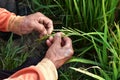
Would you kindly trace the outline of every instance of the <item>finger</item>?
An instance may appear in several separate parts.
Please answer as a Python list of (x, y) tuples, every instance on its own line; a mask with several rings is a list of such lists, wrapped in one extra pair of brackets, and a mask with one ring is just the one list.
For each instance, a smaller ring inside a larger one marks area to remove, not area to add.
[(53, 30), (53, 24), (52, 20), (51, 20), (45, 16), (44, 17), (40, 17), (39, 22), (44, 25), (46, 29), (48, 34), (51, 34)]
[(48, 34), (51, 34), (53, 30), (54, 26), (53, 28), (53, 22), (51, 21), (47, 24), (47, 28)]
[(53, 36), (50, 36), (49, 39), (52, 44), (54, 39)]
[(72, 40), (68, 37), (63, 37), (64, 45), (63, 47), (70, 48), (72, 47)]
[(46, 43), (49, 48), (52, 44), (50, 41), (51, 40), (46, 40)]
[(40, 33), (40, 36), (43, 36), (47, 34), (47, 32), (43, 24), (38, 24), (40, 23), (36, 24), (35, 29), (37, 31)]
[(49, 48), (53, 43), (53, 37), (51, 36), (50, 35), (49, 39), (46, 40), (46, 43)]
[(64, 37), (63, 39), (65, 43), (66, 44), (62, 47), (66, 50), (65, 54), (66, 58), (68, 56), (72, 56), (74, 52), (72, 45), (72, 40), (68, 37)]
[(53, 44), (57, 46), (61, 46), (61, 34), (62, 36), (61, 32), (57, 32), (59, 33), (56, 33), (54, 37)]

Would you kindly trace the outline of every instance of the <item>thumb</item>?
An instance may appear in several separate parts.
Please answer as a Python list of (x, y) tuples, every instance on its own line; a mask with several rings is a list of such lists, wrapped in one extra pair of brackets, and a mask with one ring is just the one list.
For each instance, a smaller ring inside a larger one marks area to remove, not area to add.
[(54, 42), (53, 43), (57, 45), (61, 46), (61, 38), (62, 34), (63, 33), (59, 32), (55, 34), (54, 38)]

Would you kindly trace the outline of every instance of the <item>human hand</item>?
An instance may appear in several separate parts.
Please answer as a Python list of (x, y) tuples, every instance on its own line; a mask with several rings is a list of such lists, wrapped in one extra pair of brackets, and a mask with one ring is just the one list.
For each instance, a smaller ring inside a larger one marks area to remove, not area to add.
[(62, 33), (60, 32), (58, 33), (57, 34), (56, 32), (55, 37), (51, 37), (46, 41), (48, 42), (46, 42), (49, 48), (47, 52), (46, 53), (45, 58), (47, 58), (51, 60), (56, 67), (57, 68), (58, 68), (64, 64), (65, 62), (71, 58), (74, 52), (72, 46), (72, 42), (70, 38), (65, 36), (66, 37), (62, 37)]
[(15, 16), (10, 19), (11, 25), (9, 22), (9, 25), (8, 30), (19, 35), (31, 33), (33, 30), (38, 31), (40, 33), (40, 37), (41, 37), (47, 34), (51, 34), (53, 30), (53, 24), (52, 20), (51, 20), (47, 17), (41, 13), (39, 12), (35, 13), (30, 15), (21, 17), (22, 16), (16, 16), (15, 18)]

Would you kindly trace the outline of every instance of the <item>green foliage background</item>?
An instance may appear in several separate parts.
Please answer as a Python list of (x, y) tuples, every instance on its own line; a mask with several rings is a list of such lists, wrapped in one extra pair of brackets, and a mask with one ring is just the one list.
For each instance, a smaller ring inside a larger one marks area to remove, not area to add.
[[(120, 72), (119, 53), (119, 39), (120, 35), (119, 30), (119, 24), (114, 23), (115, 19), (115, 11), (117, 10), (117, 6), (119, 2), (119, 0), (48, 0), (50, 1), (44, 0), (32, 0), (32, 7), (33, 12), (39, 11), (43, 13), (49, 17), (56, 23), (57, 20), (59, 23), (55, 25), (55, 29), (59, 29), (61, 31), (65, 33), (72, 38), (74, 47), (75, 53), (74, 57), (68, 62), (68, 66), (66, 66), (59, 70), (60, 74), (60, 80), (93, 80), (93, 78), (103, 80), (118, 80), (120, 77)], [(81, 73), (74, 72), (77, 71)], [(67, 68), (70, 67), (72, 68)]]
[(101, 80), (119, 80), (120, 78), (120, 35), (119, 20), (115, 24), (115, 20), (120, 18), (116, 16), (116, 11), (120, 11), (117, 7), (117, 4), (119, 7), (119, 0), (22, 0), (25, 1), (28, 6), (33, 13), (38, 11), (43, 13), (54, 21), (54, 31), (61, 31), (63, 32), (73, 40), (73, 45), (75, 52), (75, 53), (72, 59), (71, 59), (63, 66), (58, 70), (59, 74), (59, 79), (62, 80), (92, 80), (96, 79)]

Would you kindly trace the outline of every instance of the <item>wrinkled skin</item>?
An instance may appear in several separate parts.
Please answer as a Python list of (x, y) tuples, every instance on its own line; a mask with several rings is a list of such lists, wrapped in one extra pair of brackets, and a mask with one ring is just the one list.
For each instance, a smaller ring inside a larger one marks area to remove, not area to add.
[[(57, 34), (53, 37), (50, 37), (46, 42), (49, 48), (47, 52), (46, 53), (45, 58), (47, 58), (51, 60), (56, 67), (57, 68), (59, 68), (61, 66), (68, 60), (72, 57), (74, 51), (73, 50), (72, 46), (72, 42), (70, 38), (68, 37), (62, 37), (63, 34), (60, 31), (59, 33), (55, 33)], [(31, 14), (27, 16), (24, 16), (21, 21), (19, 27), (20, 27), (18, 33), (16, 34), (22, 35), (20, 34), (24, 35), (22, 34), (28, 34), (32, 32), (32, 31), (36, 31), (40, 33), (40, 37), (45, 36), (43, 35), (51, 34), (53, 30), (53, 24), (52, 20), (47, 17), (41, 13), (40, 12), (36, 12), (38, 13)], [(15, 6), (15, 1), (13, 0), (2, 0), (0, 6), (2, 6), (4, 8), (8, 8), (9, 11), (9, 6), (5, 5), (7, 6), (4, 5), (10, 3), (8, 2), (12, 3), (14, 3), (10, 5), (12, 9), (13, 8), (14, 10)], [(13, 31), (11, 30), (11, 32), (15, 32)], [(10, 10), (12, 10), (11, 8)]]
[[(36, 12), (38, 13), (31, 14), (23, 17), (24, 16), (20, 16), (22, 17), (20, 21), (19, 23), (20, 23), (16, 29), (12, 28), (14, 29), (11, 28), (10, 32), (12, 32), (19, 35), (25, 34), (29, 34), (30, 33), (34, 30), (40, 33), (40, 37), (41, 37), (47, 34), (51, 34), (51, 33), (53, 30), (53, 24), (52, 20), (47, 17), (41, 13), (40, 12)], [(15, 5), (16, 1), (14, 0), (0, 0), (0, 7), (3, 8), (7, 9), (7, 10), (15, 13), (16, 12), (15, 8), (16, 10), (16, 3)]]
[(46, 58), (47, 58), (51, 60), (54, 64), (56, 67), (57, 68), (61, 67), (65, 62), (71, 58), (74, 52), (72, 46), (72, 42), (70, 38), (68, 37), (62, 37), (62, 33), (60, 32), (58, 33), (56, 33), (55, 37), (50, 37), (46, 42), (49, 48), (47, 52), (46, 53), (45, 59)]
[(15, 33), (19, 35), (28, 34), (32, 32), (32, 31), (36, 31), (40, 33), (40, 37), (45, 36), (43, 35), (51, 34), (53, 30), (53, 24), (52, 20), (47, 17), (41, 13), (40, 12), (36, 12), (38, 13), (31, 14), (27, 16), (18, 17), (17, 16), (15, 21), (19, 21), (17, 22), (18, 24), (19, 25), (15, 27), (13, 26), (9, 27), (9, 31)]
[[(32, 14), (25, 17), (23, 25), (24, 26), (23, 30), (24, 29), (26, 28), (26, 32), (24, 33), (29, 33), (29, 30), (31, 32), (33, 30), (38, 31), (40, 34), (40, 36), (43, 36), (47, 34), (51, 34), (53, 30), (53, 24), (52, 20), (51, 20), (47, 17), (41, 13), (39, 12)], [(28, 31), (27, 32), (27, 30), (28, 30)]]

